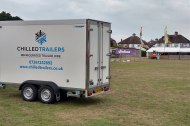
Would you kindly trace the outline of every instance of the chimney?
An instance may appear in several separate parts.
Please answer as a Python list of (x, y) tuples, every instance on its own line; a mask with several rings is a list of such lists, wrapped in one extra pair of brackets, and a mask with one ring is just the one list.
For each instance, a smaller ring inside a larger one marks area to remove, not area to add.
[(134, 33), (131, 35), (136, 36), (136, 34)]
[(123, 41), (121, 38), (121, 43)]
[(156, 38), (155, 41), (158, 41), (158, 38)]
[(176, 37), (178, 34), (177, 30), (175, 33)]

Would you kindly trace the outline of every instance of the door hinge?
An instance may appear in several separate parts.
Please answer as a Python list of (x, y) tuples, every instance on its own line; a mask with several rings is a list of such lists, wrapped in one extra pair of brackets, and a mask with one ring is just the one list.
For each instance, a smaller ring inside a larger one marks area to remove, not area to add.
[(107, 76), (106, 79), (111, 79), (111, 76)]
[(0, 26), (1, 29), (3, 27), (1, 26)]
[(111, 34), (112, 32), (112, 30), (108, 30), (107, 32)]
[(106, 56), (111, 56), (111, 53), (107, 53), (109, 54), (106, 54)]

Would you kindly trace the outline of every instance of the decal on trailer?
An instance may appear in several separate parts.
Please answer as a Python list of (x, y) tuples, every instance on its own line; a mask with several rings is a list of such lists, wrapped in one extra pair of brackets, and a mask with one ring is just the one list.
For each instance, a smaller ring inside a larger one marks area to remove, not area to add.
[[(40, 46), (19, 46), (18, 45), (17, 50), (19, 53), (19, 57), (24, 58), (28, 59), (27, 60), (26, 64), (23, 64), (18, 67), (20, 69), (29, 69), (46, 70), (63, 70), (63, 66), (56, 66), (56, 64), (54, 64), (54, 60), (57, 60), (62, 58), (62, 54), (63, 54), (65, 50), (64, 47), (57, 46), (53, 47), (42, 46), (47, 42), (47, 37), (46, 39), (47, 34), (41, 30), (40, 30), (36, 33), (35, 34), (35, 42), (36, 42), (40, 44)], [(40, 60), (43, 58), (44, 58), (44, 60)]]
[(46, 34), (42, 31), (41, 30), (35, 34), (36, 36), (36, 42), (37, 42), (41, 45), (46, 42)]

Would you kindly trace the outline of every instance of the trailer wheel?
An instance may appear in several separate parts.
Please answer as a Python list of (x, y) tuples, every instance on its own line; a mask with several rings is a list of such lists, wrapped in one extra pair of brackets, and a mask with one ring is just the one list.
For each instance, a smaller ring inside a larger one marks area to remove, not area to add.
[(25, 84), (22, 88), (21, 90), (21, 94), (22, 98), (26, 101), (35, 101), (37, 98), (37, 88), (33, 85), (29, 84)]
[(47, 86), (42, 86), (39, 90), (38, 97), (41, 102), (47, 104), (54, 103), (55, 101), (55, 95), (54, 91), (51, 87)]

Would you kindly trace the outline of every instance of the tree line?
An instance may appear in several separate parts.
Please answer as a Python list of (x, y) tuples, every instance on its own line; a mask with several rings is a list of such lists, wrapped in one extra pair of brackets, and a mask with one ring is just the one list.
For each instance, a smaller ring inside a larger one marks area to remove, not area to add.
[(3, 10), (0, 14), (0, 21), (4, 21), (17, 20), (22, 20), (20, 17), (16, 16), (12, 16), (11, 14), (4, 11)]

